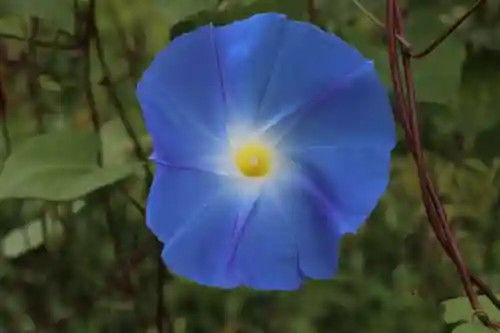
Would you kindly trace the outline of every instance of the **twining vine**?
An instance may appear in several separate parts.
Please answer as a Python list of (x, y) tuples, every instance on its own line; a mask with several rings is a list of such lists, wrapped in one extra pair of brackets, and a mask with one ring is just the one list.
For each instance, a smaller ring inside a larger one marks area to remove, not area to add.
[[(422, 198), (430, 225), (439, 243), (456, 268), (467, 296), (477, 318), (486, 326), (493, 329), (500, 329), (500, 323), (493, 322), (482, 309), (478, 301), (477, 293), (484, 294), (500, 311), (500, 302), (486, 284), (468, 269), (458, 248), (456, 240), (449, 226), (448, 219), (434, 182), (427, 168), (421, 142), (411, 64), (413, 60), (427, 57), (474, 12), (482, 6), (486, 5), (487, 0), (476, 0), (475, 4), (461, 17), (454, 22), (447, 30), (432, 41), (429, 46), (418, 52), (413, 50), (411, 42), (406, 39), (404, 31), (404, 21), (399, 2), (395, 0), (386, 0), (386, 15), (385, 24), (380, 21), (357, 0), (351, 0), (355, 5), (386, 32), (392, 84), (396, 98), (395, 116), (404, 131), (408, 148), (414, 159), (417, 166)], [(5, 87), (6, 70), (25, 68), (29, 71), (28, 90), (31, 98), (35, 101), (38, 93), (36, 80), (39, 72), (36, 62), (38, 48), (52, 49), (56, 52), (61, 51), (81, 51), (83, 63), (85, 94), (93, 127), (97, 132), (100, 128), (101, 122), (90, 78), (91, 68), (91, 53), (95, 50), (103, 76), (101, 84), (105, 87), (109, 100), (115, 109), (133, 143), (134, 153), (139, 160), (147, 162), (147, 157), (127, 116), (123, 105), (117, 94), (110, 68), (106, 62), (99, 30), (96, 24), (95, 0), (90, 0), (85, 8), (80, 7), (77, 0), (73, 0), (75, 24), (74, 32), (58, 31), (53, 41), (42, 41), (37, 39), (39, 27), (39, 18), (30, 19), (31, 34), (28, 39), (8, 34), (0, 34), (0, 119), (1, 133), (5, 141), (7, 155), (11, 150), (11, 140), (7, 126), (8, 100)], [(159, 333), (173, 333), (172, 319), (163, 299), (165, 282), (171, 278), (160, 259), (161, 246), (158, 242), (148, 241), (139, 247), (131, 258), (119, 260), (118, 266), (109, 271), (107, 287), (83, 304), (78, 305), (72, 312), (46, 325), (42, 329), (56, 326), (80, 312), (91, 307), (100, 298), (110, 293), (116, 286), (125, 287), (129, 290), (134, 288), (130, 283), (129, 273), (154, 251), (158, 259), (156, 327)], [(28, 46), (28, 53), (19, 60), (8, 59), (6, 45), (3, 40), (25, 41)], [(130, 75), (134, 81), (138, 78), (133, 51), (127, 47), (123, 31), (119, 29), (121, 43), (129, 58)], [(108, 198), (104, 192), (102, 197), (107, 223), (112, 235), (116, 233), (116, 227), (109, 210)], [(314, 0), (306, 0), (309, 20), (316, 24), (318, 14)], [(45, 131), (41, 109), (38, 105), (33, 111), (39, 133)], [(153, 175), (147, 163), (143, 163), (146, 177), (146, 189), (151, 185)], [(133, 205), (144, 215), (144, 208), (127, 195)], [(118, 237), (114, 237), (115, 252), (119, 253)], [(61, 36), (70, 41), (65, 43), (60, 41)]]
[(456, 268), (462, 282), (464, 290), (476, 317), (486, 326), (496, 330), (500, 329), (500, 323), (493, 322), (483, 310), (479, 303), (477, 293), (486, 295), (495, 307), (500, 310), (500, 302), (490, 288), (478, 277), (472, 273), (466, 265), (458, 248), (456, 239), (450, 227), (447, 216), (436, 187), (427, 168), (421, 142), (416, 103), (416, 94), (411, 66), (412, 60), (429, 56), (445, 40), (468, 18), (479, 8), (486, 5), (487, 0), (476, 0), (475, 4), (464, 14), (459, 18), (443, 33), (436, 38), (423, 50), (419, 52), (413, 51), (411, 43), (406, 40), (404, 30), (404, 20), (401, 8), (397, 0), (386, 0), (386, 21), (384, 26), (356, 0), (352, 1), (379, 25), (385, 29), (388, 37), (387, 48), (389, 59), (392, 83), (396, 99), (395, 115), (404, 131), (406, 143), (413, 157), (418, 170), (418, 176), (421, 190), (422, 198), (431, 227), (439, 243)]

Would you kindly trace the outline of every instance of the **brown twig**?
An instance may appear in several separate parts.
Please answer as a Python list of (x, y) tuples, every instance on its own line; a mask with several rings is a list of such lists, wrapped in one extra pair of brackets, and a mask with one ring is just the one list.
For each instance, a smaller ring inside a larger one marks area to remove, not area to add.
[[(144, 166), (146, 189), (151, 186), (153, 179), (153, 174), (147, 163), (148, 159), (132, 126), (126, 115), (125, 108), (120, 100), (113, 84), (113, 80), (111, 71), (106, 63), (104, 51), (101, 41), (99, 31), (94, 24), (94, 43), (100, 65), (104, 75), (103, 82), (107, 89), (108, 95), (117, 112), (119, 117), (123, 124), (128, 135), (133, 143), (135, 155), (140, 160), (144, 162)], [(172, 278), (165, 268), (161, 255), (163, 245), (158, 242), (156, 251), (157, 259), (157, 292), (156, 327), (158, 333), (173, 333), (173, 322), (170, 311), (165, 305), (164, 292), (166, 282)]]
[[(96, 4), (96, 0), (90, 0), (87, 9), (87, 15), (84, 16), (85, 20), (81, 46), (84, 60), (84, 87), (87, 102), (92, 123), (95, 132), (100, 136), (101, 121), (99, 112), (95, 98), (91, 74), (92, 69), (91, 64), (91, 59), (92, 43), (96, 33), (95, 12)], [(113, 249), (118, 262), (123, 263), (123, 257), (121, 254), (120, 238), (116, 219), (114, 218), (110, 202), (110, 196), (107, 190), (103, 188), (98, 194), (104, 210), (105, 220), (112, 239)], [(129, 292), (134, 289), (129, 274), (123, 276), (126, 289)], [(98, 165), (102, 167), (103, 161), (103, 152), (100, 148), (97, 160)], [(75, 3), (75, 10), (78, 11), (78, 3)]]

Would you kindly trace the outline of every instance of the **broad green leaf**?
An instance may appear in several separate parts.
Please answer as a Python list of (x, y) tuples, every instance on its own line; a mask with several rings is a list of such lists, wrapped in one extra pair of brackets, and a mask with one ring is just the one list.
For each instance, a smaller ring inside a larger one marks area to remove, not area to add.
[(96, 162), (99, 149), (99, 137), (96, 133), (73, 130), (66, 130), (42, 135), (29, 139), (17, 148), (7, 159), (0, 175), (0, 200), (28, 198), (55, 201), (62, 201), (73, 200), (105, 186), (112, 184), (135, 173), (140, 163), (132, 163), (102, 168), (98, 167)]
[[(461, 297), (453, 299), (442, 302), (445, 308), (444, 317), (444, 321), (447, 323), (452, 323), (462, 321), (471, 321), (473, 317), (473, 311), (467, 298), (465, 297)], [(479, 296), (478, 299), (482, 307), (483, 311), (485, 311), (492, 320), (496, 321), (500, 321), (500, 313), (494, 306), (487, 298), (486, 296)]]
[(62, 236), (62, 227), (59, 221), (48, 219), (45, 221), (40, 220), (36, 220), (22, 227), (14, 229), (2, 238), (0, 242), (0, 247), (3, 255), (8, 258), (15, 258), (30, 250), (35, 249), (47, 242), (53, 242)]
[(95, 165), (100, 145), (99, 136), (92, 131), (78, 130), (71, 128), (40, 135), (25, 140), (16, 146), (12, 155), (8, 158), (7, 163), (18, 167), (22, 164), (24, 168), (36, 167), (36, 165), (23, 165), (28, 161), (43, 161), (47, 164), (60, 165), (58, 164), (81, 165)]
[(6, 164), (11, 168), (6, 167), (0, 176), (0, 182), (2, 186), (0, 189), (0, 200), (11, 199), (41, 199), (51, 201), (65, 201), (74, 200), (88, 194), (105, 186), (111, 185), (136, 173), (141, 163), (131, 163), (131, 164), (101, 168), (97, 166), (81, 165), (71, 165), (67, 164), (55, 165), (45, 164), (40, 161), (27, 161), (26, 163), (36, 164), (30, 168), (17, 167), (10, 165), (8, 160)]

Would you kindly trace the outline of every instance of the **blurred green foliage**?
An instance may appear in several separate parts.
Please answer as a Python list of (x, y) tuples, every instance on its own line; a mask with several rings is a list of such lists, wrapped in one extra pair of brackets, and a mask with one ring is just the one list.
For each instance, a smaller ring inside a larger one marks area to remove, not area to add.
[[(144, 225), (144, 199), (150, 175), (143, 160), (151, 148), (134, 95), (135, 83), (154, 55), (174, 37), (208, 23), (223, 24), (264, 11), (283, 12), (296, 19), (307, 20), (307, 0), (97, 0), (94, 19), (89, 20), (90, 0), (0, 0), (0, 77), (6, 101), (6, 118), (1, 121), (3, 138), (0, 142), (0, 250), (0, 330), (83, 333), (106, 332), (155, 332), (156, 301), (158, 295), (155, 241)], [(393, 173), (389, 190), (361, 232), (343, 239), (340, 272), (332, 281), (307, 283), (301, 291), (290, 293), (265, 293), (243, 289), (225, 291), (203, 287), (178, 279), (168, 279), (164, 294), (174, 333), (381, 333), (478, 333), (487, 331), (472, 320), (472, 311), (463, 295), (457, 274), (437, 244), (427, 224), (413, 162), (401, 141), (393, 157)], [(424, 145), (430, 165), (467, 264), (496, 290), (500, 290), (500, 203), (499, 198), (500, 172), (500, 1), (494, 0), (481, 9), (428, 58), (415, 61), (414, 68)], [(390, 84), (384, 33), (349, 0), (317, 0), (319, 25), (342, 36), (374, 61), (384, 82)], [(406, 0), (407, 35), (417, 50), (425, 46), (468, 8), (470, 0)], [(384, 0), (365, 1), (366, 7), (380, 19), (384, 14)], [(486, 302), (486, 310), (494, 319), (500, 317)]]

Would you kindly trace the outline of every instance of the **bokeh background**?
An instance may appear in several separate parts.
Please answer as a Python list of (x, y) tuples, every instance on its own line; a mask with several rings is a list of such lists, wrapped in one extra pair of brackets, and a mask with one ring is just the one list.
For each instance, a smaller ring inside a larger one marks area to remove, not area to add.
[[(415, 166), (401, 139), (394, 153), (390, 188), (360, 233), (344, 237), (338, 275), (331, 281), (309, 282), (298, 292), (257, 292), (244, 288), (226, 291), (195, 285), (158, 269), (158, 245), (144, 224), (143, 210), (150, 173), (139, 161), (151, 151), (134, 93), (135, 84), (155, 53), (166, 46), (171, 38), (209, 22), (226, 23), (260, 12), (278, 11), (300, 20), (309, 20), (308, 0), (0, 0), (0, 129), (0, 201), (0, 332), (129, 333), (156, 332), (157, 312), (161, 312), (167, 333), (402, 333), (468, 333), (489, 332), (460, 320), (469, 321), (472, 313), (463, 299), (444, 302), (464, 295), (456, 272), (433, 237), (422, 206)], [(432, 54), (413, 63), (423, 138), (430, 169), (438, 185), (459, 244), (469, 267), (485, 279), (493, 290), (500, 290), (500, 198), (500, 0), (491, 0)], [(384, 31), (363, 14), (350, 0), (319, 0), (314, 3), (317, 23), (347, 40), (374, 61), (383, 80), (390, 86)], [(472, 0), (409, 0), (400, 2), (405, 9), (408, 39), (420, 50), (472, 5)], [(383, 21), (385, 0), (364, 0), (365, 7)], [(160, 294), (158, 279), (166, 281)], [(156, 305), (162, 297), (163, 307)]]

